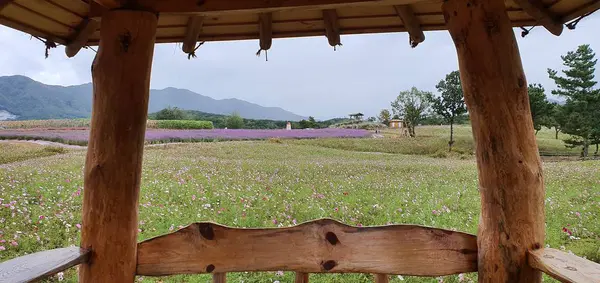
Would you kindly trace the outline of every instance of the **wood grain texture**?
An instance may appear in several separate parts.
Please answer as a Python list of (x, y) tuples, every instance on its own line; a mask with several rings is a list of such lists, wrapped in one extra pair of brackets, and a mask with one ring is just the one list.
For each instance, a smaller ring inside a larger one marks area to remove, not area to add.
[(105, 14), (102, 20), (101, 39), (100, 46), (92, 67), (93, 89), (93, 107), (88, 148), (84, 172), (83, 224), (81, 242), (81, 246), (93, 251), (89, 264), (81, 264), (79, 276), (80, 282), (133, 282), (135, 276), (138, 220), (138, 201), (145, 130), (148, 107), (150, 77), (157, 22), (156, 13), (122, 10), (116, 10)]
[[(188, 14), (192, 13), (207, 16), (218, 16), (230, 14), (249, 13), (264, 13), (269, 12), (314, 9), (320, 10), (325, 9), (334, 9), (343, 7), (364, 6), (401, 5), (419, 3), (426, 3), (434, 1), (441, 2), (441, 0), (272, 0), (268, 1), (262, 0), (204, 0), (200, 2), (197, 0), (179, 0), (175, 1), (153, 0), (137, 0), (136, 5), (142, 9), (149, 10), (156, 12), (169, 14), (178, 13)], [(90, 15), (92, 17), (101, 16), (95, 12)], [(117, 2), (117, 0), (102, 0), (108, 2)]]
[[(328, 272), (343, 273), (349, 272), (416, 275), (423, 276), (438, 276), (476, 271), (476, 236), (463, 233), (419, 226), (403, 225), (372, 227), (354, 227), (345, 225), (330, 219), (322, 219), (287, 228), (263, 229), (243, 229), (231, 228), (211, 223), (195, 223), (173, 233), (147, 240), (138, 244), (138, 259), (137, 274), (154, 276), (219, 272), (270, 271), (283, 270), (310, 273)], [(302, 251), (302, 253), (294, 253), (290, 251)]]
[(412, 9), (409, 5), (398, 5), (394, 7), (398, 15), (401, 19), (405, 27), (409, 33), (410, 44), (414, 49), (417, 45), (425, 40), (425, 36), (422, 28), (418, 19), (415, 15)]
[(85, 19), (82, 23), (78, 29), (78, 32), (74, 38), (69, 42), (65, 48), (65, 54), (69, 57), (74, 57), (87, 43), (90, 36), (100, 27), (100, 23), (98, 21), (89, 19)]
[(385, 274), (374, 274), (374, 282), (377, 283), (389, 283), (389, 276)]
[(551, 248), (543, 248), (537, 250), (529, 251), (528, 258), (529, 265), (534, 268), (541, 271), (562, 282), (569, 283), (600, 283), (600, 264), (591, 261), (586, 259)]
[(525, 11), (531, 16), (535, 19), (551, 33), (558, 36), (562, 33), (563, 29), (563, 25), (560, 20), (557, 16), (552, 14), (549, 10), (545, 8), (544, 3), (540, 0), (512, 0), (516, 3)]
[(259, 42), (260, 50), (269, 50), (272, 45), (273, 34), (272, 21), (272, 13), (260, 13), (259, 16)]
[(87, 261), (89, 253), (89, 251), (78, 247), (70, 247), (44, 251), (23, 256), (0, 263), (0, 283), (34, 282), (42, 279)]
[(199, 36), (202, 30), (203, 25), (204, 21), (204, 16), (190, 16), (188, 21), (185, 38), (183, 42), (182, 51), (188, 54), (194, 53)]
[(227, 282), (226, 277), (226, 273), (214, 273), (213, 276), (213, 283), (225, 283)]
[(0, 0), (0, 11), (2, 11), (2, 9), (8, 5), (15, 0)]
[(340, 29), (337, 12), (333, 8), (328, 10), (323, 10), (323, 17), (325, 29), (325, 34), (331, 47), (335, 47), (341, 44)]
[(514, 34), (502, 0), (484, 0), (465, 2), (461, 0), (447, 0), (443, 5), (447, 26), (457, 49), (462, 85), (472, 124), (478, 170), (481, 211), (478, 233), (478, 262), (479, 282), (541, 282), (541, 273), (531, 268), (527, 263), (527, 251), (543, 246), (545, 234), (544, 198), (545, 192), (541, 165), (532, 122), (527, 89), (527, 84)]
[(309, 275), (308, 273), (300, 272), (296, 272), (295, 275), (295, 283), (309, 283)]

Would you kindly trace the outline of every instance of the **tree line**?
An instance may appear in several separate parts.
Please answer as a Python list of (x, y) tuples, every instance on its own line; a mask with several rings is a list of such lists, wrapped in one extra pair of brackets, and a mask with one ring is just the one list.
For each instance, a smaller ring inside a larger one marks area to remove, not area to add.
[[(251, 119), (243, 118), (237, 113), (233, 113), (229, 115), (214, 114), (193, 110), (185, 110), (175, 107), (168, 107), (157, 112), (148, 115), (149, 119), (158, 120), (187, 120), (208, 121), (212, 122), (215, 128), (242, 129), (285, 129), (288, 121), (262, 119)], [(292, 121), (290, 122), (293, 129), (320, 128), (326, 128), (333, 124), (348, 120), (344, 118), (338, 118), (322, 121), (318, 121), (313, 117), (308, 117), (308, 119), (304, 119), (300, 121)]]
[[(542, 127), (553, 128), (557, 139), (560, 132), (569, 136), (564, 141), (566, 146), (572, 148), (581, 147), (581, 157), (587, 157), (591, 146), (595, 145), (596, 149), (594, 154), (598, 156), (598, 149), (600, 142), (600, 89), (597, 88), (594, 74), (596, 62), (594, 50), (588, 45), (581, 45), (574, 51), (570, 51), (562, 57), (564, 68), (561, 75), (557, 70), (547, 69), (549, 77), (555, 82), (557, 88), (551, 91), (552, 94), (565, 99), (564, 104), (549, 101), (544, 88), (541, 84), (533, 83), (528, 86), (529, 101), (533, 123), (536, 135)], [(416, 136), (415, 129), (417, 125), (429, 123), (435, 121), (450, 125), (449, 151), (454, 143), (453, 132), (453, 125), (468, 122), (468, 109), (465, 105), (459, 71), (454, 71), (448, 74), (436, 85), (439, 95), (435, 96), (430, 92), (420, 90), (414, 87), (409, 90), (401, 92), (391, 104), (391, 111), (387, 109), (381, 110), (378, 118), (380, 122), (388, 124), (389, 120), (394, 118), (403, 120), (411, 137)]]

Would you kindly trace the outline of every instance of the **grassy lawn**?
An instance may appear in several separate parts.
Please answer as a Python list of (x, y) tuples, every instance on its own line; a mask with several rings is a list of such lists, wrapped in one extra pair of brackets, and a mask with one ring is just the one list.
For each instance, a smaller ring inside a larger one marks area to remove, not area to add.
[(30, 143), (10, 142), (0, 142), (0, 164), (10, 163), (25, 160), (37, 157), (48, 156), (67, 152), (67, 150), (61, 147), (47, 146)]
[[(381, 139), (270, 141), (201, 143), (147, 147), (144, 158), (140, 206), (139, 240), (167, 233), (192, 222), (211, 221), (238, 227), (280, 227), (324, 217), (330, 217), (352, 225), (384, 225), (390, 223), (418, 224), (476, 233), (480, 204), (477, 186), (476, 166), (473, 158), (434, 158), (422, 155), (382, 154), (376, 152), (404, 153), (410, 147), (399, 143), (408, 139), (390, 137)], [(32, 252), (79, 244), (83, 182), (82, 171), (85, 155), (84, 151), (71, 151), (65, 154), (37, 158), (0, 166), (0, 247), (0, 261)], [(597, 220), (600, 216), (600, 161), (545, 162), (547, 233), (546, 244), (600, 262), (600, 227)], [(229, 282), (293, 282), (293, 273), (268, 273), (228, 274)], [(345, 274), (311, 275), (311, 282), (372, 282), (369, 275)], [(206, 275), (155, 278), (137, 278), (143, 282), (210, 282)], [(437, 278), (394, 277), (392, 282), (438, 282)], [(65, 282), (76, 282), (75, 269), (65, 272)], [(457, 136), (465, 141), (470, 132), (466, 126), (458, 130)], [(456, 275), (443, 278), (444, 282), (459, 282)], [(465, 280), (476, 282), (476, 274), (467, 274)], [(427, 140), (424, 130), (416, 132)], [(445, 141), (438, 150), (446, 149)], [(562, 232), (567, 227), (572, 235)], [(444, 130), (431, 127), (432, 132)], [(551, 146), (554, 141), (543, 141)]]
[[(450, 130), (449, 126), (431, 126), (417, 127), (415, 131), (417, 136), (414, 138), (402, 137), (399, 131), (390, 129), (383, 131), (384, 138), (380, 139), (323, 139), (301, 140), (290, 140), (285, 142), (289, 143), (319, 146), (323, 147), (366, 152), (375, 152), (405, 154), (427, 155), (433, 157), (446, 157), (451, 156), (467, 158), (473, 154), (475, 149), (472, 136), (471, 127), (468, 125), (457, 125), (454, 130), (454, 136), (455, 142), (452, 153), (448, 153), (448, 142), (450, 134)], [(562, 140), (569, 136), (559, 133), (558, 139), (555, 139), (555, 134), (553, 129), (544, 128), (536, 135), (539, 149), (541, 154), (550, 156), (559, 155), (579, 155), (580, 149), (576, 148), (574, 149), (566, 148)]]

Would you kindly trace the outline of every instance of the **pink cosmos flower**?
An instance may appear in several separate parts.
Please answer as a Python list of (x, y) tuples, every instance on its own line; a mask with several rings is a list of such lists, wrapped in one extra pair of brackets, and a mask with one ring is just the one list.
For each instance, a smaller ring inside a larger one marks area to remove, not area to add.
[(77, 223), (75, 226), (78, 228), (76, 229), (81, 229), (82, 225), (81, 227), (81, 224)]
[(196, 195), (192, 195), (192, 199), (193, 201), (196, 200)]
[(45, 219), (45, 216), (41, 215), (39, 217), (40, 221), (41, 220)]
[(293, 219), (292, 222), (294, 225), (297, 225), (297, 220), (295, 219)]
[(7, 249), (3, 246), (0, 246), (0, 251), (3, 251)]
[(272, 220), (273, 224), (277, 224), (279, 222), (275, 219)]
[(10, 244), (13, 246), (18, 246), (18, 243), (17, 242), (13, 240), (13, 242), (12, 240)]
[(581, 217), (581, 214), (579, 212), (575, 212), (575, 214), (577, 217)]

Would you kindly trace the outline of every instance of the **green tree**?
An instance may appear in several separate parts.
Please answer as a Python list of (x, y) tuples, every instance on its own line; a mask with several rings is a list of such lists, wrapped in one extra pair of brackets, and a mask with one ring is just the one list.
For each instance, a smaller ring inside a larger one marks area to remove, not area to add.
[(600, 90), (595, 88), (597, 83), (594, 79), (595, 66), (597, 62), (595, 58), (595, 54), (589, 45), (581, 45), (574, 51), (569, 51), (566, 55), (562, 56), (563, 65), (567, 68), (561, 72), (565, 75), (561, 77), (556, 70), (548, 69), (549, 77), (554, 80), (558, 88), (551, 93), (561, 96), (566, 97), (566, 102), (562, 109), (563, 110), (564, 120), (561, 126), (561, 131), (572, 136), (564, 141), (570, 147), (582, 146), (581, 157), (588, 157), (589, 147), (592, 144), (597, 144), (600, 139), (600, 101)]
[(551, 119), (553, 113), (554, 105), (548, 101), (545, 92), (545, 90), (541, 84), (530, 84), (528, 88), (529, 101), (530, 105), (532, 118), (535, 131), (536, 135), (543, 125), (544, 126), (551, 124), (550, 118)]
[(430, 107), (430, 103), (432, 99), (432, 94), (429, 92), (419, 90), (415, 87), (412, 87), (411, 90), (401, 92), (391, 104), (393, 112), (403, 118), (404, 122), (406, 123), (411, 137), (416, 137), (415, 127), (425, 116)]
[(454, 71), (446, 75), (445, 79), (440, 81), (436, 86), (441, 95), (438, 97), (432, 98), (432, 107), (435, 113), (443, 117), (446, 122), (450, 124), (450, 139), (448, 143), (450, 152), (452, 150), (452, 146), (454, 142), (453, 135), (453, 127), (458, 117), (459, 117), (467, 112), (464, 99), (460, 78), (460, 74), (458, 71)]
[(238, 113), (234, 112), (226, 119), (226, 127), (230, 129), (240, 129), (244, 127), (244, 120)]
[(311, 128), (318, 128), (318, 122), (316, 122), (315, 118), (311, 116), (309, 116), (308, 120), (306, 120), (304, 119), (299, 122), (300, 128), (304, 129)]
[(551, 103), (552, 107), (550, 115), (546, 118), (543, 124), (543, 126), (545, 126), (549, 128), (554, 128), (555, 132), (555, 139), (558, 139), (558, 135), (561, 131), (561, 125), (565, 123), (565, 117), (563, 107), (559, 104), (555, 103)]
[(378, 118), (381, 123), (388, 125), (391, 118), (391, 114), (389, 110), (387, 109), (382, 109), (379, 114)]
[(185, 120), (189, 119), (189, 118), (185, 111), (182, 110), (176, 107), (170, 108), (172, 107), (168, 107), (159, 111), (155, 114), (155, 119), (158, 120)]

